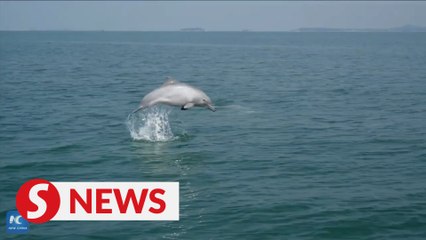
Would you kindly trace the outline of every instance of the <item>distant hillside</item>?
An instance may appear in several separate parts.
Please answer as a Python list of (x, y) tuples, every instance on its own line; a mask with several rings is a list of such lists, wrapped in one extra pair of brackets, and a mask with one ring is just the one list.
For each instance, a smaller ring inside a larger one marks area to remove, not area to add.
[(179, 31), (190, 32), (203, 32), (206, 30), (202, 28), (183, 28)]
[(299, 32), (426, 32), (426, 27), (411, 25), (405, 25), (403, 26), (391, 28), (382, 28), (384, 29), (378, 28), (321, 28), (323, 27), (315, 28), (300, 28), (294, 31)]
[(392, 28), (389, 29), (389, 31), (394, 32), (426, 32), (426, 27), (419, 26), (413, 25), (404, 25), (404, 26)]

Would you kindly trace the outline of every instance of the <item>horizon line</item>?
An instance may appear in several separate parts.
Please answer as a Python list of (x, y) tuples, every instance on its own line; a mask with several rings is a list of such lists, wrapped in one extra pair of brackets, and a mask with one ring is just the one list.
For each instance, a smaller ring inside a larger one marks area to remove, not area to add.
[(375, 27), (371, 28), (365, 27), (298, 27), (293, 29), (285, 30), (260, 30), (245, 28), (234, 30), (208, 30), (201, 27), (189, 27), (177, 29), (169, 30), (147, 30), (125, 29), (64, 29), (0, 29), (0, 31), (6, 32), (7, 31), (13, 32), (38, 31), (44, 32), (45, 31), (77, 32), (300, 32), (321, 31), (348, 31), (358, 31), (375, 32), (373, 31), (384, 32), (388, 31), (391, 32), (397, 30), (413, 28), (416, 29), (426, 30), (426, 26), (417, 25), (411, 24), (405, 24), (397, 26), (389, 27)]

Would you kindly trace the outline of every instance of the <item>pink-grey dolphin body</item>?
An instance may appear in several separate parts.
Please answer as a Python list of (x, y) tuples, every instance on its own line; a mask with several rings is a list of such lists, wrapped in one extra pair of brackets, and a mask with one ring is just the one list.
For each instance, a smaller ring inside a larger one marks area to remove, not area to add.
[(188, 84), (183, 83), (178, 81), (174, 79), (168, 78), (163, 85), (147, 94), (142, 100), (139, 107), (131, 113), (134, 113), (145, 108), (153, 106), (157, 104), (164, 104), (174, 106), (180, 106), (182, 110), (187, 110), (195, 106), (200, 107), (205, 107), (209, 109), (214, 112), (216, 110), (210, 98), (203, 91)]

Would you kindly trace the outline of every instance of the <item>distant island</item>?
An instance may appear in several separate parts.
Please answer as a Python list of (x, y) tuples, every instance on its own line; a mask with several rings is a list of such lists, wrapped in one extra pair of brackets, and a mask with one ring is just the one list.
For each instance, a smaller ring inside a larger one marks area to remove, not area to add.
[(390, 28), (325, 28), (321, 27), (317, 28), (300, 28), (293, 31), (295, 32), (426, 32), (426, 27), (411, 25), (403, 25), (405, 26)]
[(183, 28), (181, 29), (180, 30), (180, 31), (187, 32), (205, 32), (205, 29), (201, 28)]

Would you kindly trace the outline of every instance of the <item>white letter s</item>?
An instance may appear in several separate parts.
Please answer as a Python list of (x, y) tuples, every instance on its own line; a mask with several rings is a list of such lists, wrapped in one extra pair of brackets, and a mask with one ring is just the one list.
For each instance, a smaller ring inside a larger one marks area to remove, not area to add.
[(46, 201), (43, 199), (39, 197), (38, 192), (41, 191), (48, 191), (49, 184), (41, 183), (32, 187), (29, 193), (29, 197), (31, 202), (32, 202), (38, 206), (38, 209), (35, 211), (28, 211), (27, 214), (28, 219), (36, 219), (40, 217), (46, 212), (47, 206)]

